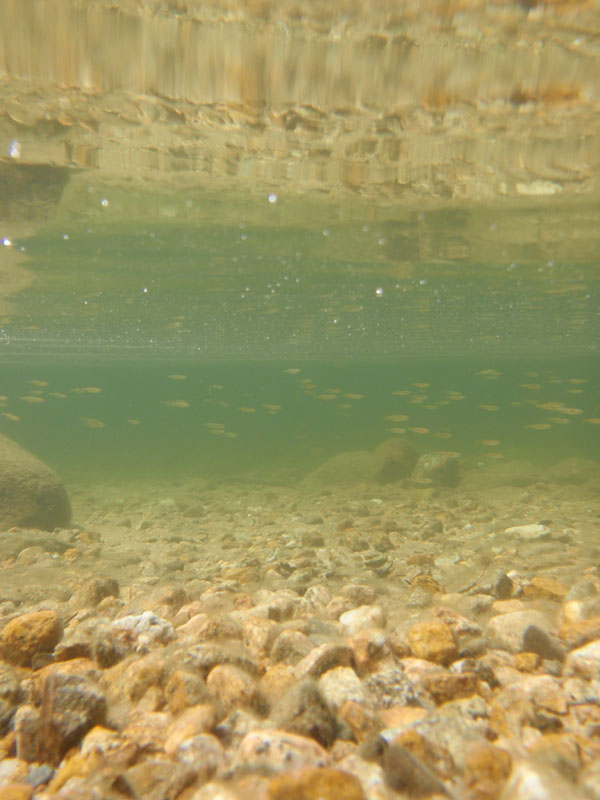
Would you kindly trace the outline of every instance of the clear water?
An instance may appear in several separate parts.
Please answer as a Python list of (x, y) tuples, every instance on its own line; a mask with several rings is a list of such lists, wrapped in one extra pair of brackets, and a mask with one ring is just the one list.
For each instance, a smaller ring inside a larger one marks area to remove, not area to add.
[[(320, 204), (281, 193), (220, 202), (188, 189), (167, 197), (91, 184), (84, 176), (72, 182), (54, 220), (3, 247), (4, 264), (19, 263), (35, 276), (32, 285), (9, 298), (13, 311), (2, 318), (0, 429), (45, 459), (68, 480), (176, 479), (188, 475), (251, 476), (292, 483), (336, 452), (374, 448), (384, 439), (399, 435), (411, 439), (420, 451), (457, 450), (470, 467), (517, 458), (537, 463), (597, 455), (600, 406), (598, 267), (593, 257), (595, 206), (546, 205), (398, 209)], [(573, 225), (586, 232), (574, 240)]]

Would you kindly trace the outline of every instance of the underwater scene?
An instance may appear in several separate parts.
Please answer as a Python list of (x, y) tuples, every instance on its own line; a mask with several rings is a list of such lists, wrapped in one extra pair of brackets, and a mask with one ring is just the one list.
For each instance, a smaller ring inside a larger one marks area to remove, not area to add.
[(597, 5), (583, 2), (297, 2), (57, 2), (53, 14), (42, 0), (8, 1), (0, 15), (0, 800), (397, 800), (446, 797), (473, 800), (597, 800), (600, 795), (600, 105)]

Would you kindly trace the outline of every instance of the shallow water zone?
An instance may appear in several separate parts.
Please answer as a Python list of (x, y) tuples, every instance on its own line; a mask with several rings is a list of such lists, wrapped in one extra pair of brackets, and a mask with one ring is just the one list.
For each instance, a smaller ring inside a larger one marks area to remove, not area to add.
[[(359, 0), (81, 3), (8, 0), (0, 5), (0, 511), (0, 780), (0, 799), (50, 800), (400, 800), (449, 797), (470, 800), (592, 800), (600, 799), (600, 461), (600, 183), (599, 8), (579, 2), (430, 2), (425, 14), (418, 5)], [(55, 470), (24, 481), (22, 467), (32, 460), (5, 440), (7, 436)], [(27, 515), (13, 516), (29, 491)]]

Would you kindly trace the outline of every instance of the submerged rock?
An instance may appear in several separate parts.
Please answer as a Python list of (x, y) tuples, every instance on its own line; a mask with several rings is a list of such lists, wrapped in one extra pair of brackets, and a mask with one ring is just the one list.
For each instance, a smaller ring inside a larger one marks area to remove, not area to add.
[(71, 519), (71, 508), (67, 493), (58, 475), (43, 462), (6, 436), (0, 435), (0, 494), (2, 501), (0, 508), (0, 529), (7, 529), (13, 526), (39, 528), (46, 530), (67, 526)]
[(434, 485), (450, 487), (456, 487), (460, 481), (459, 468), (460, 453), (444, 451), (434, 453), (430, 453), (420, 456), (412, 474), (412, 482), (416, 485)]
[(372, 477), (380, 483), (384, 484), (393, 482), (409, 476), (417, 463), (418, 453), (411, 443), (400, 439), (390, 439), (380, 444), (373, 453), (371, 466), (372, 472)]

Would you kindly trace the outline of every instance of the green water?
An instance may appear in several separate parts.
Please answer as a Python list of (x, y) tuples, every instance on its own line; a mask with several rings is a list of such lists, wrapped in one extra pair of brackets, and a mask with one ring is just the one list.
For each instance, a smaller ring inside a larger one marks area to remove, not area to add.
[(293, 483), (336, 452), (373, 448), (393, 435), (410, 438), (421, 453), (442, 450), (460, 451), (467, 466), (484, 465), (519, 458), (543, 465), (569, 457), (597, 457), (600, 412), (598, 354), (599, 335), (596, 209), (593, 205), (462, 208), (452, 205), (428, 210), (322, 205), (301, 198), (257, 197), (229, 203), (188, 190), (167, 197), (72, 183), (53, 221), (3, 247), (2, 259), (15, 258), (36, 277), (31, 286), (9, 298), (13, 310), (1, 319), (0, 429), (49, 462), (68, 480), (180, 479), (189, 476), (256, 476)]
[(249, 475), (270, 481), (293, 482), (337, 452), (359, 449), (373, 450), (384, 439), (401, 435), (411, 440), (420, 452), (447, 450), (462, 452), (466, 465), (484, 465), (498, 460), (527, 459), (539, 466), (568, 457), (598, 457), (597, 423), (599, 380), (594, 358), (549, 360), (395, 359), (384, 362), (250, 362), (146, 361), (140, 362), (6, 365), (3, 369), (3, 415), (0, 419), (0, 431), (15, 438), (54, 466), (69, 480), (93, 479), (124, 480)]

